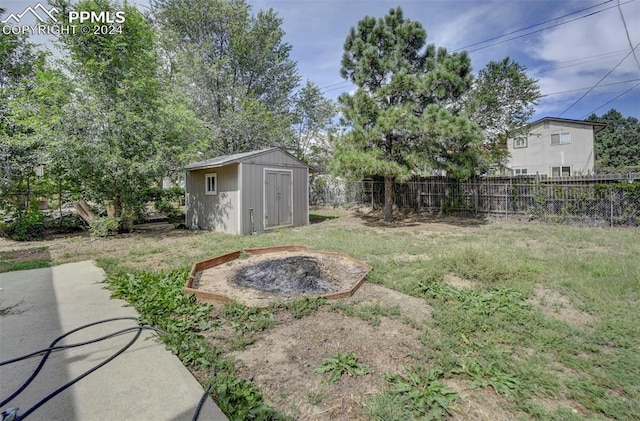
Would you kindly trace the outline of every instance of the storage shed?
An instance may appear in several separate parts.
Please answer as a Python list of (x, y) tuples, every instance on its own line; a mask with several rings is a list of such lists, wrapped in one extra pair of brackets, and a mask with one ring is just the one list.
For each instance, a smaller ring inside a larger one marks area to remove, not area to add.
[(217, 157), (209, 160), (192, 163), (186, 166), (186, 227), (236, 234), (262, 233), (267, 230), (279, 227), (308, 225), (309, 221), (308, 179), (310, 167), (292, 155), (279, 148), (271, 148), (262, 150)]

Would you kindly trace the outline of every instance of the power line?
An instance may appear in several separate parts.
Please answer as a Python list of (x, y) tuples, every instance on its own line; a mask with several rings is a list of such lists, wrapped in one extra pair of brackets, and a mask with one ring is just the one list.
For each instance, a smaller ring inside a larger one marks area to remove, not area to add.
[[(532, 25), (481, 41), (462, 47), (452, 50), (454, 52), (495, 40), (501, 38), (561, 19), (590, 10), (608, 3), (610, 3), (614, 0), (607, 0), (598, 4), (551, 19)], [(486, 48), (504, 43), (521, 38), (550, 29), (598, 14), (616, 7), (620, 9), (621, 5), (630, 3), (636, 0), (630, 0), (620, 3), (620, 0), (617, 0), (618, 4), (563, 22), (534, 31), (514, 37), (495, 43), (487, 45), (468, 51), (473, 52)], [(351, 83), (348, 81), (343, 81), (319, 87), (324, 93), (333, 91), (347, 87)], [(594, 55), (586, 58), (598, 57), (601, 55)], [(554, 69), (538, 72), (543, 73)], [(609, 53), (601, 56), (603, 56), (615, 53)], [(566, 63), (572, 62), (568, 60)]]
[(565, 15), (535, 24), (497, 36), (478, 42), (462, 47), (452, 50), (452, 52), (459, 51), (471, 47), (498, 39), (507, 36), (530, 29), (548, 23), (579, 13), (595, 8), (610, 2), (614, 0), (608, 0), (590, 7), (573, 12)]
[[(628, 29), (622, 8), (620, 2), (620, 0), (618, 0), (617, 5), (623, 24), (626, 34), (627, 39), (630, 47), (632, 47), (632, 42), (629, 33)], [(640, 69), (640, 62), (634, 51), (633, 54), (635, 60), (639, 69)]]
[(632, 90), (640, 86), (640, 82), (628, 89), (623, 92), (599, 107), (583, 116), (582, 119), (584, 119), (598, 110), (611, 103)]
[(323, 90), (330, 87), (336, 86), (342, 84), (343, 84), (348, 81), (344, 81), (339, 82), (324, 86), (320, 87), (318, 88), (322, 90)]
[[(487, 48), (505, 43), (514, 40), (545, 31), (546, 30), (550, 29), (590, 17), (611, 9), (617, 7), (616, 5), (597, 11), (563, 22), (553, 25), (534, 31), (528, 32), (528, 33), (490, 44), (467, 51), (469, 53), (481, 50)], [(630, 0), (621, 4), (626, 4), (631, 2), (635, 0)]]
[[(545, 97), (562, 94), (581, 91), (583, 90), (590, 89), (590, 87), (587, 87), (583, 88), (579, 88), (570, 90), (555, 92), (549, 94), (545, 94), (541, 96), (544, 98)], [(630, 79), (632, 80), (627, 80), (623, 81), (600, 85), (597, 87), (604, 87), (634, 82), (640, 81), (640, 79)]]
[(346, 88), (350, 86), (351, 82), (349, 81), (344, 83), (347, 83), (343, 86), (340, 86), (335, 88), (324, 90), (323, 93), (324, 93), (337, 90)]
[(584, 98), (615, 70), (631, 55), (640, 44), (639, 42), (635, 47), (633, 47), (629, 53), (621, 60), (591, 88), (566, 109), (558, 115), (559, 118)]
[[(601, 60), (608, 57), (620, 55), (630, 51), (627, 49), (613, 52), (585, 57), (577, 59), (565, 61), (557, 62), (555, 63), (557, 66), (542, 70), (531, 73), (533, 75), (538, 75), (549, 72), (570, 67), (577, 66), (587, 63)], [(573, 63), (563, 66), (559, 66), (560, 64), (564, 64), (566, 63)]]

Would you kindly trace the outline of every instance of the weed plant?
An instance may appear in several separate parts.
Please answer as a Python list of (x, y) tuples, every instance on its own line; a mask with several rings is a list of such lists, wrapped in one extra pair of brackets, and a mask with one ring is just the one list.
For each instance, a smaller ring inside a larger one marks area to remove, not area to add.
[[(286, 418), (272, 410), (264, 401), (261, 394), (251, 381), (237, 377), (232, 362), (223, 357), (219, 349), (214, 347), (202, 336), (202, 332), (214, 327), (210, 306), (197, 303), (194, 296), (183, 295), (182, 288), (188, 275), (187, 271), (177, 270), (176, 271), (155, 273), (146, 272), (114, 274), (108, 277), (106, 282), (114, 297), (122, 298), (128, 300), (140, 314), (140, 321), (167, 331), (161, 338), (166, 344), (168, 349), (175, 353), (186, 366), (203, 371), (213, 371), (214, 376), (207, 380), (205, 386), (211, 385), (213, 397), (220, 408), (230, 419), (247, 420), (277, 420)], [(228, 306), (227, 313), (241, 325), (253, 327), (264, 326), (263, 315), (257, 315), (238, 306)]]
[(388, 390), (379, 395), (373, 397), (368, 400), (369, 415), (376, 419), (411, 419), (440, 420), (448, 414), (452, 405), (458, 397), (457, 393), (446, 386), (441, 380), (443, 373), (437, 370), (427, 370), (422, 367), (405, 368), (405, 375), (395, 374), (388, 374), (384, 376), (389, 386)]
[(344, 374), (352, 377), (365, 375), (371, 372), (370, 368), (358, 361), (358, 358), (355, 352), (348, 352), (346, 353), (338, 353), (324, 359), (322, 363), (315, 371), (317, 373), (330, 373), (331, 375), (328, 381), (330, 384), (339, 381)]

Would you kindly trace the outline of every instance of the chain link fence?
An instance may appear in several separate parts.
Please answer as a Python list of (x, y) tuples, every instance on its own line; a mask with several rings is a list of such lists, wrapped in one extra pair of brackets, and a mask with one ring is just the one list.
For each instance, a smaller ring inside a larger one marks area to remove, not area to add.
[[(394, 184), (394, 206), (402, 210), (451, 213), (482, 214), (511, 218), (525, 218), (553, 222), (592, 225), (605, 225), (640, 226), (640, 173), (630, 173), (626, 175), (613, 175), (582, 177), (558, 177), (554, 178), (541, 176), (515, 177), (495, 177), (479, 178), (463, 181), (442, 177), (434, 177)], [(356, 204), (377, 208), (384, 206), (384, 181), (371, 179), (350, 183), (334, 178), (323, 176), (314, 178), (309, 192), (311, 205), (333, 205)]]

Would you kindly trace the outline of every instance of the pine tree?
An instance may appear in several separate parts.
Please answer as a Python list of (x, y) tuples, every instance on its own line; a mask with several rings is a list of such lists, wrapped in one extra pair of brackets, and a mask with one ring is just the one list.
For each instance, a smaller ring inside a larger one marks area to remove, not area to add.
[(393, 200), (392, 192), (393, 182), (436, 169), (443, 170), (450, 176), (464, 178), (472, 174), (477, 160), (476, 151), (481, 139), (481, 131), (461, 110), (461, 97), (470, 89), (472, 81), (470, 60), (466, 52), (450, 54), (445, 49), (426, 44), (427, 35), (421, 24), (404, 18), (402, 9), (398, 7), (383, 18), (364, 17), (356, 28), (352, 27), (344, 45), (341, 75), (355, 84), (358, 89), (352, 94), (344, 94), (338, 99), (342, 107), (343, 123), (349, 128), (337, 143), (332, 167), (340, 173), (354, 177), (383, 176), (385, 188), (385, 221), (391, 221)]

